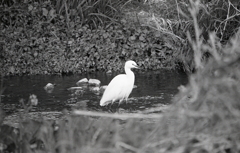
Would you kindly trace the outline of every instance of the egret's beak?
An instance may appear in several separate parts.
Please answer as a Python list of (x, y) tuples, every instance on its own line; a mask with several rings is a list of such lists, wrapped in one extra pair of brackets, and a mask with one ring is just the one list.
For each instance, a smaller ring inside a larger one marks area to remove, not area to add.
[(134, 65), (134, 68), (138, 69), (142, 69), (137, 65), (138, 64)]

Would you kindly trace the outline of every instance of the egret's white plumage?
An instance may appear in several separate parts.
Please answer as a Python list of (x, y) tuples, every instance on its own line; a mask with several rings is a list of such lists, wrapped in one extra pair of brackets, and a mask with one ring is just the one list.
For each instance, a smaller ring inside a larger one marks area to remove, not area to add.
[(133, 61), (130, 60), (125, 63), (125, 68), (124, 66), (125, 72), (127, 74), (120, 74), (113, 78), (107, 87), (100, 101), (100, 106), (104, 106), (110, 103), (112, 103), (118, 100), (119, 100), (120, 104), (123, 100), (126, 100), (127, 102), (128, 97), (130, 94), (133, 88), (135, 79), (135, 75), (134, 74), (131, 70), (131, 68), (138, 68), (137, 64)]

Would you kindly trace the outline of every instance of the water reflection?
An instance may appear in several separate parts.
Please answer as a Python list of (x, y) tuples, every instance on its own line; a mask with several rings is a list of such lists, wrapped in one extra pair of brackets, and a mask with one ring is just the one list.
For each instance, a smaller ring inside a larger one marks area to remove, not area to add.
[[(75, 93), (66, 89), (76, 86), (76, 82), (83, 78), (95, 78), (100, 80), (102, 85), (107, 85), (111, 80), (115, 76), (120, 73), (115, 73), (109, 74), (98, 72), (98, 73), (61, 76), (54, 75), (50, 76), (44, 75), (27, 76), (23, 76), (5, 77), (3, 83), (6, 88), (3, 93), (2, 102), (6, 105), (11, 105), (18, 106), (20, 97), (27, 100), (30, 94), (34, 94), (38, 96), (39, 104), (35, 110), (38, 111), (60, 111), (65, 108), (73, 106), (73, 105), (80, 109), (114, 112), (122, 109), (127, 110), (131, 112), (134, 111), (143, 110), (147, 108), (159, 106), (157, 105), (162, 104), (167, 104), (171, 103), (171, 99), (173, 95), (177, 93), (177, 87), (182, 84), (185, 85), (187, 82), (187, 76), (185, 73), (176, 71), (168, 70), (162, 70), (158, 71), (144, 72), (135, 71), (135, 77), (136, 75), (135, 84), (137, 87), (133, 91), (129, 98), (129, 104), (124, 103), (119, 106), (117, 103), (110, 106), (104, 107), (99, 106), (101, 95), (97, 95), (91, 92), (87, 89), (82, 93)], [(44, 86), (48, 83), (52, 83), (55, 84), (54, 90), (50, 93), (48, 93), (44, 90)]]

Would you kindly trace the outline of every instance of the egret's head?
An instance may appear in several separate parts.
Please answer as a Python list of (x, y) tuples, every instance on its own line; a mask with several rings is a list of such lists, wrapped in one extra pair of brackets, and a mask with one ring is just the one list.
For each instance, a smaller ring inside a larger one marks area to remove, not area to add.
[(139, 68), (137, 64), (135, 64), (137, 63), (131, 60), (127, 61), (125, 64), (125, 68), (130, 68), (128, 69), (135, 68)]

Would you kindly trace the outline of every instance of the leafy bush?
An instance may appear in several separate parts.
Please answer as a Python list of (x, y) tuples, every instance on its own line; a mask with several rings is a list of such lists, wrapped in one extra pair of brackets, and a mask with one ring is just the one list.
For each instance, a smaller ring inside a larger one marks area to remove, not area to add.
[[(195, 38), (194, 25), (188, 9), (191, 5), (190, 1), (175, 0), (163, 1), (157, 1), (153, 0), (137, 2), (138, 1), (115, 1), (111, 0), (103, 1), (88, 0), (84, 1), (69, 0), (51, 1), (40, 0), (19, 2), (20, 1), (8, 1), (0, 0), (1, 10), (1, 25), (2, 33), (0, 37), (2, 51), (0, 52), (2, 72), (4, 75), (15, 74), (35, 74), (64, 73), (103, 70), (111, 69), (116, 70), (121, 69), (122, 61), (130, 58), (136, 60), (147, 69), (156, 69), (164, 67), (176, 68), (182, 65), (186, 71), (193, 71), (195, 67), (193, 47), (186, 41), (188, 30), (193, 40)], [(239, 3), (234, 1), (201, 1), (197, 18), (198, 23), (205, 42), (209, 39), (208, 31), (213, 30), (223, 44), (236, 32), (239, 26), (239, 16), (238, 11)], [(142, 10), (136, 14), (131, 12), (132, 7)], [(212, 54), (208, 52), (204, 52), (204, 58), (207, 59)], [(148, 15), (145, 17), (138, 15), (145, 12), (148, 11)], [(131, 19), (127, 18), (127, 13), (138, 19)], [(110, 64), (108, 60), (111, 55)], [(115, 38), (116, 35), (121, 38)], [(94, 41), (89, 40), (90, 37)]]
[[(17, 74), (25, 74), (74, 73), (102, 70), (119, 70), (123, 68), (122, 64), (128, 59), (132, 59), (138, 61), (141, 66), (146, 69), (151, 69), (155, 70), (164, 67), (175, 67), (178, 59), (174, 58), (177, 47), (172, 46), (171, 38), (165, 34), (160, 32), (156, 32), (148, 28), (140, 27), (133, 28), (126, 25), (112, 25), (104, 28), (100, 23), (97, 29), (91, 29), (91, 24), (84, 24), (74, 20), (65, 18), (61, 13), (57, 14), (62, 9), (54, 9), (49, 1), (44, 2), (24, 3), (24, 5), (14, 4), (9, 7), (4, 7), (1, 13), (2, 22), (1, 27), (3, 28), (2, 33), (3, 47), (1, 64), (3, 65), (1, 70), (4, 75)], [(67, 8), (75, 6), (75, 1), (72, 1)]]

